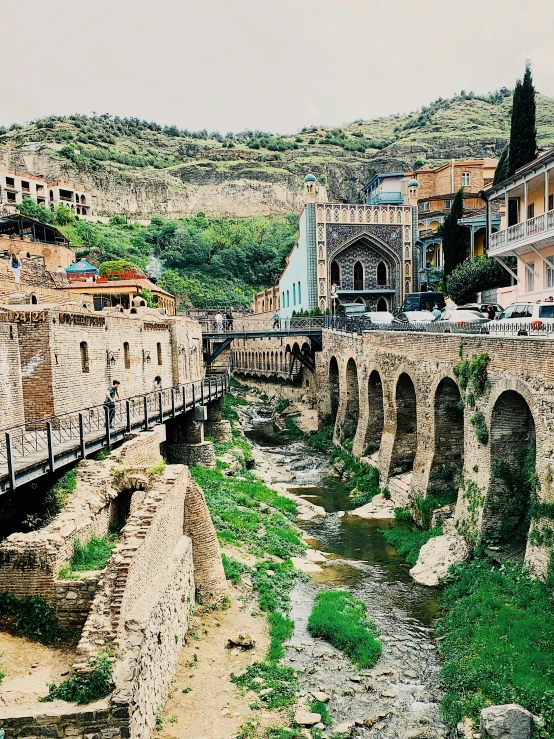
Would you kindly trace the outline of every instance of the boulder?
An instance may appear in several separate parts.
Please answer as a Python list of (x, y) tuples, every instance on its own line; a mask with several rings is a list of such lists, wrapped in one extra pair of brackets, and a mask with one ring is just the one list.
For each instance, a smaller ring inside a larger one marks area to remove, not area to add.
[(431, 539), (421, 548), (417, 562), (409, 573), (414, 580), (420, 584), (428, 586), (437, 586), (446, 576), (450, 566), (464, 561), (468, 558), (469, 550), (465, 539), (456, 533), (449, 533)]
[(338, 725), (334, 728), (334, 732), (338, 734), (345, 734), (350, 735), (354, 727), (354, 722), (345, 722)]
[(493, 706), (486, 708), (481, 711), (480, 723), (480, 728), (483, 735), (495, 739), (530, 739), (532, 727), (532, 714), (521, 706), (517, 704), (507, 704), (505, 705)]
[(244, 648), (249, 649), (254, 647), (255, 643), (251, 635), (247, 633), (240, 633), (233, 637), (228, 639), (229, 646), (239, 646)]
[(314, 726), (321, 721), (321, 715), (318, 713), (313, 713), (306, 710), (299, 710), (295, 712), (294, 718), (295, 722), (300, 726)]

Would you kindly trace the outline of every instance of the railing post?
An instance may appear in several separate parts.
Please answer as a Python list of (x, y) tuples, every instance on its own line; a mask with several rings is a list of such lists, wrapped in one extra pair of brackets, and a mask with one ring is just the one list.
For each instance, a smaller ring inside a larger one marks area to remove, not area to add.
[(108, 450), (110, 449), (111, 445), (111, 441), (110, 424), (109, 415), (110, 409), (106, 406), (104, 406), (105, 416), (106, 441), (106, 445)]
[(160, 420), (160, 424), (163, 424), (163, 393), (164, 392), (160, 391), (158, 393), (159, 413)]
[(192, 386), (192, 407), (193, 409), (196, 405), (196, 395), (195, 384), (193, 381)]
[(11, 489), (15, 490), (16, 485), (15, 476), (15, 468), (14, 464), (13, 453), (12, 436), (10, 432), (5, 432), (6, 450), (6, 454), (8, 470), (8, 474), (10, 482)]
[(54, 450), (53, 443), (52, 430), (52, 426), (51, 422), (46, 422), (47, 448), (48, 446), (48, 457), (50, 472), (54, 472), (55, 468)]
[(86, 447), (84, 429), (84, 418), (82, 413), (79, 413), (78, 417), (79, 421), (79, 426), (80, 448), (81, 457), (83, 460), (86, 456)]
[(173, 386), (171, 389), (171, 417), (175, 419), (175, 392)]
[(186, 387), (187, 386), (183, 385), (182, 390), (182, 395), (183, 409), (183, 413), (187, 412), (186, 411)]
[(201, 405), (204, 405), (204, 400), (205, 382), (203, 378), (201, 381)]
[(132, 429), (131, 420), (131, 405), (129, 400), (126, 400), (126, 420), (127, 432), (130, 433)]
[(148, 399), (146, 394), (143, 398), (144, 406), (144, 430), (147, 431), (149, 430), (148, 406)]

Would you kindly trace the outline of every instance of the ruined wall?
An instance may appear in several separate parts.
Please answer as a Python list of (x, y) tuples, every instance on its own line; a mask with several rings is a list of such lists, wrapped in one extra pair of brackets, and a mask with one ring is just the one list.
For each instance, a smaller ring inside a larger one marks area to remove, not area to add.
[(24, 413), (23, 394), (18, 336), (18, 327), (14, 324), (0, 321), (0, 429), (20, 424), (24, 421)]

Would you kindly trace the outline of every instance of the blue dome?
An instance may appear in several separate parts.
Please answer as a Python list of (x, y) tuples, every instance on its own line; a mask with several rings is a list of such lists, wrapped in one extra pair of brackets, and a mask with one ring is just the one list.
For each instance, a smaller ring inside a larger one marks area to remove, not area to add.
[(413, 179), (411, 179), (408, 183), (408, 187), (412, 188), (413, 187), (417, 187), (419, 186), (419, 182), (417, 180)]
[(314, 182), (316, 181), (316, 177), (313, 174), (309, 173), (311, 174), (307, 174), (304, 179), (304, 182)]

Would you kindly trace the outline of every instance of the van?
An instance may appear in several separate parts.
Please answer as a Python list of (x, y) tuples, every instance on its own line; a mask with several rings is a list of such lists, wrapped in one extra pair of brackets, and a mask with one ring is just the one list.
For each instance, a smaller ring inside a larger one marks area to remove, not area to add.
[(402, 307), (402, 312), (422, 311), (427, 309), (431, 311), (433, 310), (435, 303), (441, 311), (446, 306), (443, 294), (439, 292), (434, 292), (428, 291), (424, 292), (408, 293), (405, 297)]

